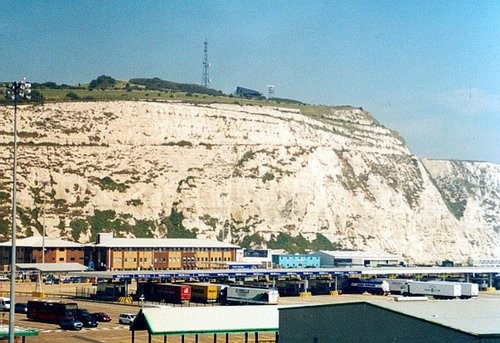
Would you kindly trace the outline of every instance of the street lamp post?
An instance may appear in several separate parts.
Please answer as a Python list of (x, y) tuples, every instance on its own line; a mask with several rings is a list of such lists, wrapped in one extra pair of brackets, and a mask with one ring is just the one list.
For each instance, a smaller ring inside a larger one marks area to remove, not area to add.
[(42, 229), (42, 264), (45, 264), (45, 238), (46, 232), (45, 213), (46, 187), (49, 183), (48, 181), (44, 181), (42, 182), (44, 193), (43, 202), (43, 206)]
[(24, 81), (20, 82), (14, 82), (11, 88), (7, 93), (14, 101), (13, 128), (13, 176), (12, 211), (11, 245), (11, 258), (10, 293), (9, 327), (9, 343), (14, 343), (15, 339), (15, 297), (16, 261), (16, 194), (17, 160), (17, 103), (19, 98), (30, 98), (31, 88), (31, 84)]

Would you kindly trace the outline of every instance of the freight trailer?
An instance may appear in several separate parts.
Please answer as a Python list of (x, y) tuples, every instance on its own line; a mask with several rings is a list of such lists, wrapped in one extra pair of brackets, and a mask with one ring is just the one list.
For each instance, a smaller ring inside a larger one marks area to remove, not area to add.
[(354, 293), (361, 294), (366, 292), (367, 293), (381, 295), (385, 295), (389, 294), (389, 285), (386, 280), (368, 279), (365, 280), (356, 278), (351, 278), (353, 279), (348, 279), (343, 283), (342, 288), (342, 293)]
[(191, 297), (191, 288), (189, 285), (164, 283), (147, 282), (145, 283), (138, 283), (137, 294), (143, 294), (145, 301), (154, 301), (179, 304), (189, 302)]
[(227, 305), (230, 304), (278, 304), (279, 294), (278, 290), (275, 288), (265, 288), (246, 286), (235, 285), (231, 285), (222, 291), (222, 303)]
[(403, 296), (431, 296), (435, 298), (441, 298), (445, 299), (456, 298), (461, 296), (461, 288), (460, 284), (442, 281), (434, 281), (430, 282), (420, 281), (414, 281), (412, 282), (408, 282), (404, 285), (403, 292)]
[(220, 291), (225, 285), (214, 284), (210, 283), (187, 283), (186, 285), (191, 286), (191, 297), (190, 301), (198, 303), (214, 303), (218, 301)]
[(457, 282), (448, 282), (450, 283), (454, 283), (460, 285), (461, 289), (461, 296), (459, 297), (466, 299), (474, 297), (477, 297), (479, 294), (479, 285), (475, 283)]

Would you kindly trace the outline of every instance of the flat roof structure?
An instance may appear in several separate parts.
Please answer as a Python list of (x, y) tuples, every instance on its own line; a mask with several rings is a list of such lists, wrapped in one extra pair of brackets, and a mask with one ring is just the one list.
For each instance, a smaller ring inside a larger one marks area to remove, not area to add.
[(352, 251), (335, 250), (337, 251), (320, 251), (322, 253), (338, 258), (371, 259), (384, 259), (382, 260), (391, 259), (400, 259), (400, 256), (395, 255), (387, 253), (379, 252)]
[[(42, 248), (43, 244), (47, 248), (83, 248), (82, 244), (76, 242), (68, 241), (57, 238), (53, 238), (45, 237), (45, 243), (42, 236), (34, 236), (21, 239), (16, 239), (16, 247)], [(6, 242), (0, 243), (0, 246), (6, 246), (10, 247), (12, 244), (10, 240)]]
[[(455, 341), (466, 342), (473, 341), (496, 342), (500, 341), (500, 299), (473, 299), (471, 300), (439, 300), (398, 302), (394, 301), (368, 301), (315, 305), (293, 306), (280, 308), (280, 338), (286, 339), (297, 334), (301, 334), (300, 341), (311, 341), (314, 335), (320, 341), (326, 336), (332, 339), (341, 339), (352, 342), (355, 336), (359, 340), (359, 330), (363, 329), (362, 334), (373, 342), (400, 341), (419, 341), (434, 342)], [(299, 322), (309, 327), (309, 332), (301, 332), (297, 326)], [(333, 316), (338, 319), (333, 324), (330, 319)], [(291, 342), (300, 342), (292, 339)]]
[(389, 301), (371, 301), (372, 304), (383, 308), (410, 316), (415, 317), (477, 336), (484, 335), (500, 337), (500, 299), (472, 299), (470, 300), (463, 300), (447, 301), (439, 300), (399, 302)]
[[(37, 330), (15, 326), (14, 329), (14, 336), (17, 337), (22, 337), (22, 342), (24, 343), (25, 342), (25, 338), (29, 336), (38, 336), (39, 332), (38, 330)], [(0, 328), (0, 338), (4, 339), (9, 337), (9, 326), (7, 325), (1, 325)]]
[(500, 267), (399, 267), (389, 268), (347, 267), (333, 267), (329, 268), (267, 269), (245, 269), (197, 270), (172, 270), (150, 271), (91, 271), (72, 274), (78, 276), (96, 277), (106, 279), (125, 279), (174, 277), (175, 278), (197, 278), (237, 277), (256, 276), (299, 276), (303, 277), (327, 275), (403, 275), (430, 274), (434, 275), (447, 274), (462, 274), (466, 273), (471, 274), (475, 273), (483, 274), (500, 275)]
[(134, 342), (134, 331), (147, 330), (150, 336), (190, 335), (207, 334), (253, 333), (266, 332), (278, 332), (279, 324), (279, 315), (278, 306), (268, 305), (254, 306), (223, 306), (201, 307), (164, 307), (142, 308), (129, 328), (132, 332), (132, 342)]
[(229, 243), (222, 242), (214, 240), (202, 239), (162, 238), (115, 238), (113, 237), (104, 239), (100, 242), (88, 245), (91, 246), (109, 248), (183, 248), (187, 247), (194, 248), (227, 248), (236, 249), (240, 246)]
[(77, 263), (21, 263), (17, 263), (15, 267), (19, 270), (34, 270), (39, 271), (43, 273), (56, 272), (79, 272), (84, 271), (88, 269), (87, 267), (81, 264)]

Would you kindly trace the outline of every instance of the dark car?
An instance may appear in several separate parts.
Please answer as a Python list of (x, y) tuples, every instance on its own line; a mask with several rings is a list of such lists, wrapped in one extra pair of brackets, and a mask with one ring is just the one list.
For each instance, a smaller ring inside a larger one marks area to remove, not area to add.
[(81, 308), (83, 309), (78, 309), (76, 310), (76, 314), (77, 316), (84, 315), (88, 315), (90, 314), (88, 310), (86, 309)]
[(15, 306), (15, 313), (20, 313), (27, 314), (28, 310), (27, 309), (27, 303), (16, 303)]
[(82, 323), (84, 327), (97, 327), (98, 325), (98, 323), (96, 319), (93, 315), (87, 314), (80, 314), (82, 315), (78, 315), (77, 318)]
[(94, 313), (92, 314), (96, 319), (99, 322), (109, 322), (111, 321), (111, 317), (106, 314), (107, 313), (100, 312), (98, 313)]
[(83, 326), (83, 323), (77, 319), (73, 317), (64, 317), (60, 322), (60, 324), (59, 324), (62, 329), (71, 330), (81, 330)]

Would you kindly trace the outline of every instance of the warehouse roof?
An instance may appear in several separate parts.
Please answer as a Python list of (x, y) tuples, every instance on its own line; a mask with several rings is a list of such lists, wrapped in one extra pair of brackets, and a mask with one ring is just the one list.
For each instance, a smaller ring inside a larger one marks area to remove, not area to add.
[(331, 256), (337, 258), (354, 258), (377, 259), (399, 259), (400, 257), (396, 255), (391, 254), (382, 252), (374, 252), (354, 251), (322, 251), (320, 252)]
[(457, 300), (445, 301), (441, 300), (422, 302), (389, 302), (391, 301), (372, 302), (374, 305), (400, 313), (410, 316), (415, 317), (444, 326), (475, 335), (491, 335), (500, 336), (500, 299), (472, 299), (470, 300)]
[(94, 244), (96, 247), (119, 248), (124, 248), (128, 247), (133, 248), (182, 248), (186, 247), (193, 248), (239, 248), (239, 246), (232, 244), (214, 240), (196, 239), (166, 238), (162, 239), (158, 238), (117, 238), (111, 237)]
[(224, 306), (202, 307), (171, 307), (145, 308), (141, 309), (136, 319), (131, 326), (131, 330), (135, 331), (140, 330), (148, 330), (151, 335), (175, 335), (198, 334), (233, 333), (278, 331), (279, 325), (279, 314), (278, 307), (270, 305), (254, 306), (232, 306), (228, 307)]
[(470, 300), (456, 300), (412, 301), (403, 302), (389, 301), (348, 302), (333, 304), (296, 306), (285, 308), (280, 308), (280, 310), (294, 309), (302, 307), (333, 306), (348, 306), (361, 303), (398, 313), (404, 315), (416, 318), (435, 324), (476, 336), (500, 337), (500, 299), (472, 299)]
[(81, 264), (77, 263), (16, 263), (16, 267), (21, 270), (36, 270), (42, 272), (77, 272), (84, 271), (88, 269), (87, 267)]
[[(45, 242), (43, 242), (43, 236), (34, 236), (21, 239), (16, 239), (16, 247), (28, 247), (41, 248), (45, 243), (45, 248), (80, 248), (84, 246), (80, 243), (69, 241), (64, 240), (57, 238), (53, 238), (45, 237)], [(11, 241), (6, 241), (8, 242), (0, 243), (0, 246), (11, 246)]]

